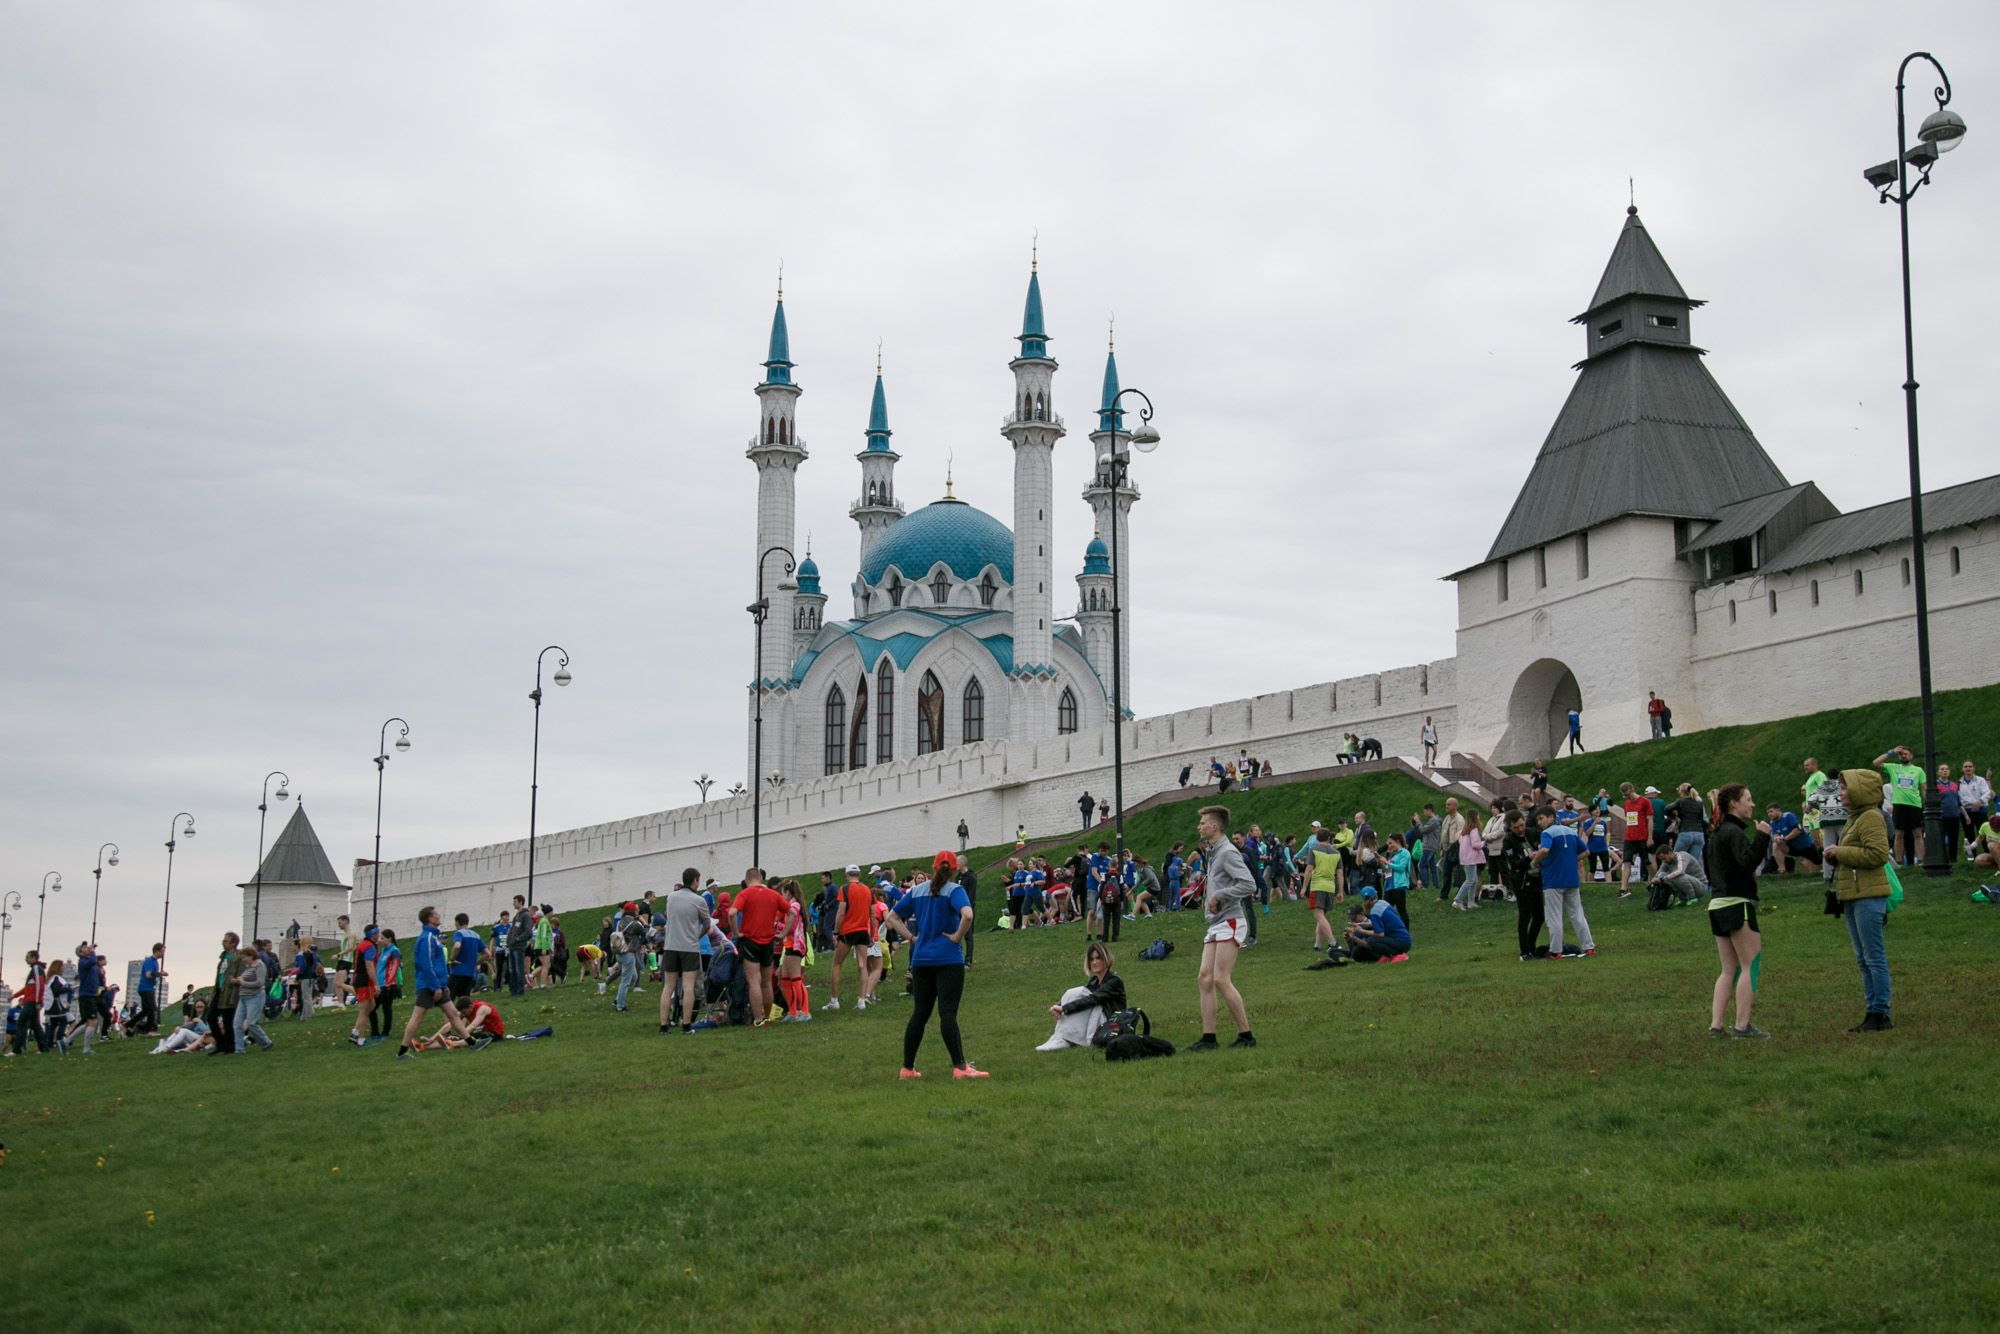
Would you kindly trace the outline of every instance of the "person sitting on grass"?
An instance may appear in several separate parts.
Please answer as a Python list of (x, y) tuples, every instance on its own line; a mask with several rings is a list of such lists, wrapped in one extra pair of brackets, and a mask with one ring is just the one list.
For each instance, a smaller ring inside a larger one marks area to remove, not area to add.
[(1083, 985), (1068, 989), (1048, 1011), (1057, 1022), (1052, 1036), (1035, 1050), (1052, 1051), (1089, 1046), (1099, 1026), (1112, 1015), (1126, 1006), (1126, 992), (1121, 978), (1113, 971), (1111, 954), (1103, 942), (1093, 942), (1087, 947), (1084, 959), (1087, 977)]
[(1979, 868), (1989, 870), (2000, 870), (2000, 813), (1996, 813), (1985, 822), (1977, 826), (1970, 848), (1974, 865)]
[(473, 1045), (482, 1047), (505, 1035), (504, 1024), (493, 1005), (485, 999), (472, 1000), (468, 1010), (463, 1016), (464, 1024), (473, 1037), (470, 1044), (455, 1033), (449, 1020), (441, 1024), (436, 1032), (420, 1041), (420, 1045), (426, 1050), (439, 1050)]
[(1357, 963), (1383, 962), (1401, 962), (1407, 960), (1410, 938), (1406, 925), (1390, 904), (1380, 898), (1373, 888), (1363, 888), (1360, 909), (1346, 929), (1347, 953)]
[(214, 1043), (210, 1029), (204, 1018), (205, 1002), (193, 1001), (191, 1015), (169, 1035), (157, 1043), (151, 1054), (175, 1054), (213, 1049)]

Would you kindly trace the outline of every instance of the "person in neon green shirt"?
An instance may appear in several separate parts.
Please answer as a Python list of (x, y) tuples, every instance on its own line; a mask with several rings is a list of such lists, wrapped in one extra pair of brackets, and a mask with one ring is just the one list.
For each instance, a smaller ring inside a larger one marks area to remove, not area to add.
[(1811, 801), (1812, 796), (1827, 780), (1827, 775), (1819, 769), (1815, 758), (1807, 757), (1802, 764), (1808, 777), (1801, 788), (1802, 802), (1801, 813), (1807, 829), (1817, 831), (1819, 827), (1819, 819), (1816, 804)]
[(1872, 764), (1881, 769), (1891, 805), (1893, 820), (1891, 843), (1892, 856), (1900, 855), (1904, 866), (1916, 865), (1923, 859), (1922, 832), (1925, 775), (1921, 767), (1912, 763), (1912, 753), (1908, 748), (1899, 746), (1875, 758)]

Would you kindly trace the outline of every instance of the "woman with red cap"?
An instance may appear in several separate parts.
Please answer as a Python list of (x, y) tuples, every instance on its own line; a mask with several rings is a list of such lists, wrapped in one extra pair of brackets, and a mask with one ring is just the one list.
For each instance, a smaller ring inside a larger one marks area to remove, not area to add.
[(947, 850), (936, 855), (930, 881), (915, 886), (898, 901), (887, 917), (887, 926), (912, 942), (911, 966), (914, 1007), (904, 1034), (904, 1053), (899, 1079), (921, 1078), (915, 1067), (915, 1058), (934, 1008), (938, 1011), (941, 1035), (953, 1063), (953, 1078), (985, 1078), (988, 1074), (973, 1067), (965, 1057), (956, 1017), (964, 985), (965, 966), (960, 944), (973, 927), (973, 910), (963, 888), (956, 883), (957, 859)]

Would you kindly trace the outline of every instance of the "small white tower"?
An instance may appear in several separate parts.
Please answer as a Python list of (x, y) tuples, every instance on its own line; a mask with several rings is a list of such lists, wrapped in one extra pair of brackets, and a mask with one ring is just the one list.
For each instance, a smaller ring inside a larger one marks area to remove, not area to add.
[(1111, 615), (1112, 599), (1112, 581), (1108, 549), (1098, 533), (1087, 546), (1082, 572), (1077, 576), (1079, 598), (1076, 619), (1083, 639), (1085, 656), (1101, 681), (1109, 688), (1112, 651)]
[[(1130, 433), (1123, 427), (1123, 410), (1115, 405), (1120, 388), (1114, 346), (1108, 349), (1097, 428), (1089, 435), (1094, 447), (1094, 475), (1082, 494), (1094, 511), (1099, 537), (1112, 531), (1111, 506), (1113, 502), (1112, 490), (1105, 482), (1105, 467), (1115, 450), (1129, 453)], [(1132, 640), (1130, 588), (1130, 509), (1140, 496), (1131, 483), (1129, 470), (1117, 491), (1118, 519), (1116, 531), (1116, 605), (1121, 609), (1119, 682), (1123, 708), (1130, 717), (1133, 709), (1130, 668)], [(1105, 666), (1099, 669), (1107, 694), (1113, 690), (1111, 675)], [(1106, 621), (1106, 664), (1109, 660), (1109, 617)]]
[[(766, 743), (762, 766), (765, 774), (789, 771), (783, 740), (792, 733), (783, 716), (788, 703), (796, 614), (794, 590), (780, 587), (791, 580), (786, 568), (794, 543), (796, 469), (809, 456), (797, 432), (795, 408), (801, 389), (792, 382), (787, 328), (781, 286), (770, 337), (765, 379), (755, 389), (760, 405), (760, 424), (745, 454), (759, 471), (756, 553), (761, 572), (753, 566), (751, 588), (753, 598), (760, 582), (769, 606), (763, 628), (761, 659), (749, 704), (753, 716), (762, 693)], [(746, 766), (752, 792), (760, 789), (762, 777)]]
[[(856, 456), (862, 466), (862, 490), (849, 513), (860, 528), (860, 547), (857, 571), (866, 564), (870, 549), (883, 532), (904, 516), (904, 508), (895, 498), (893, 477), (895, 464), (901, 457), (890, 448), (889, 439), (892, 434), (887, 421), (886, 402), (878, 350), (878, 365), (865, 448)], [(863, 611), (857, 600), (856, 616)]]
[(1056, 732), (1052, 635), (1052, 577), (1053, 449), (1065, 431), (1053, 405), (1052, 378), (1058, 364), (1049, 356), (1036, 264), (1032, 263), (1018, 356), (1009, 364), (1015, 375), (1013, 406), (1002, 427), (1015, 452), (1012, 682), (1008, 728), (1011, 739), (1024, 740), (1053, 736)]
[(797, 570), (797, 590), (794, 596), (794, 628), (792, 661), (804, 654), (822, 626), (826, 595), (821, 591), (818, 566), (812, 557), (809, 538), (806, 553)]

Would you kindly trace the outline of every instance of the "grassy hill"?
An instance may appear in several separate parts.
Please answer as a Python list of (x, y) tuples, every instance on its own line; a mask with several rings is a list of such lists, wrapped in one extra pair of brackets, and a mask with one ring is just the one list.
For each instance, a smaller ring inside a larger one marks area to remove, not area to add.
[[(1746, 782), (1760, 802), (1777, 800), (1788, 809), (1797, 809), (1804, 757), (1813, 756), (1827, 769), (1863, 767), (1892, 745), (1908, 745), (1921, 758), (1921, 734), (1915, 698), (1850, 709), (1830, 710), (1761, 724), (1715, 728), (1660, 740), (1628, 744), (1549, 761), (1551, 783), (1564, 791), (1584, 797), (1603, 787), (1615, 795), (1621, 781), (1657, 786), (1670, 796), (1678, 782), (1692, 782), (1702, 793), (1731, 781)], [(1941, 760), (1949, 760), (1955, 772), (1961, 760), (1973, 759), (1981, 773), (2000, 766), (2000, 685), (1935, 694), (1935, 725)]]

